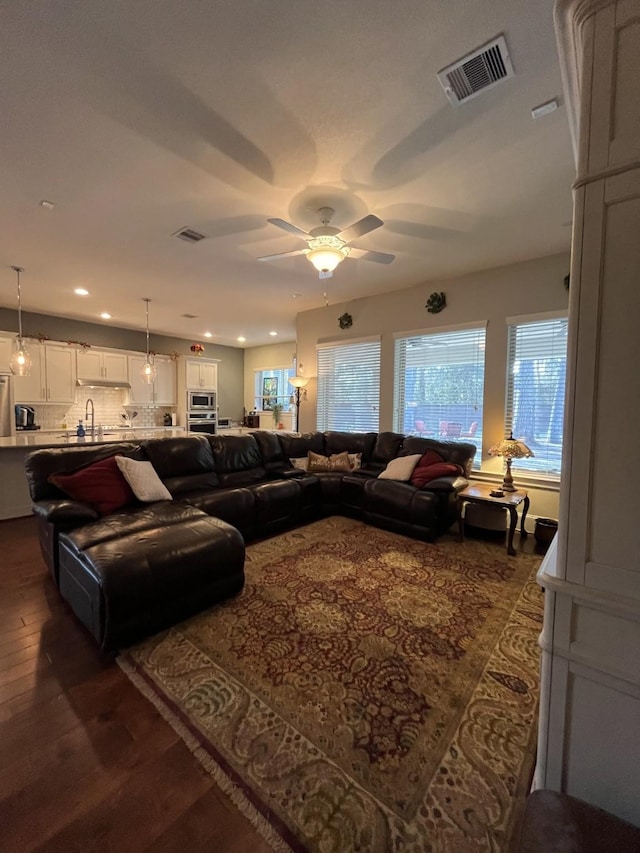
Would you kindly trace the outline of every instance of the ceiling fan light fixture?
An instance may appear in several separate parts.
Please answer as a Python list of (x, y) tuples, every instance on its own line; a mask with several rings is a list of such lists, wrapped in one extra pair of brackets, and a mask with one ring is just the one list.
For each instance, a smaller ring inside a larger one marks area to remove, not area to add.
[(307, 253), (306, 257), (318, 272), (333, 272), (341, 261), (344, 260), (345, 254), (338, 249), (328, 246), (321, 246), (321, 247), (313, 249)]

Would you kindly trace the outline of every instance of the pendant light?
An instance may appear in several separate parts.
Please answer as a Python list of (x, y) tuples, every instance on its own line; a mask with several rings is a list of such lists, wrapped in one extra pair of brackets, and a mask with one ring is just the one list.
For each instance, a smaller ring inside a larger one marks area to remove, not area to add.
[(17, 266), (10, 267), (17, 273), (18, 317), (19, 332), (14, 342), (9, 364), (11, 372), (15, 375), (22, 376), (28, 376), (30, 373), (32, 362), (31, 358), (25, 346), (22, 333), (21, 300), (21, 293), (20, 274), (25, 270)]
[(149, 302), (152, 301), (148, 298), (143, 298), (146, 304), (146, 359), (141, 370), (141, 379), (147, 384), (153, 384), (157, 375), (157, 370), (150, 356), (149, 337)]

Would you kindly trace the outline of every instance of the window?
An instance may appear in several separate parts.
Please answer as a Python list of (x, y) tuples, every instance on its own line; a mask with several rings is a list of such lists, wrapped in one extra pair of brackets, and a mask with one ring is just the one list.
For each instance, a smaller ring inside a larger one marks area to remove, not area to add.
[(532, 458), (516, 460), (518, 469), (539, 472), (553, 476), (560, 476), (561, 465), (567, 344), (567, 317), (545, 320), (510, 323), (508, 332), (507, 394), (505, 420), (505, 430), (507, 435), (512, 429), (514, 438), (522, 440), (536, 455)]
[[(396, 338), (395, 348), (394, 429), (405, 434), (432, 437), (439, 439), (470, 442), (480, 447), (482, 443), (485, 335), (485, 327), (474, 327)], [(480, 466), (480, 454), (476, 454), (475, 465)]]
[(379, 431), (380, 357), (380, 340), (376, 339), (341, 345), (318, 346), (318, 429), (354, 432)]
[(293, 389), (288, 380), (296, 374), (292, 367), (260, 370), (254, 372), (255, 386), (255, 407), (256, 411), (265, 410), (271, 410), (275, 404), (281, 405), (286, 412), (290, 408), (290, 399)]

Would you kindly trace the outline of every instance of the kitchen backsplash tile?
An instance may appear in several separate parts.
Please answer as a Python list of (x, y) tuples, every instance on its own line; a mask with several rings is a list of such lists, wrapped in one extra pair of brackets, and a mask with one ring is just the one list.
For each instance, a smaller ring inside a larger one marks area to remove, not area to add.
[[(108, 388), (87, 388), (77, 387), (76, 392), (76, 403), (69, 405), (35, 405), (35, 421), (43, 429), (60, 429), (64, 423), (68, 429), (73, 429), (81, 418), (85, 422), (85, 413), (86, 403), (89, 398), (93, 400), (95, 411), (95, 426), (125, 426), (130, 425), (141, 427), (163, 426), (164, 414), (175, 411), (175, 407), (159, 406), (155, 408), (147, 407), (139, 407), (127, 404), (128, 395), (126, 389)], [(122, 414), (128, 414), (129, 420), (123, 419)], [(137, 416), (133, 417), (135, 411)]]

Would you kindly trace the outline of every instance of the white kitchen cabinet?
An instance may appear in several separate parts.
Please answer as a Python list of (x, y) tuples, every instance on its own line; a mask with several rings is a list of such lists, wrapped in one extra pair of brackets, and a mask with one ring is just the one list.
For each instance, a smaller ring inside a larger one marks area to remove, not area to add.
[(14, 337), (0, 337), (0, 374), (10, 373), (10, 369), (9, 364), (13, 349), (13, 343), (15, 339)]
[(74, 403), (76, 386), (76, 351), (68, 346), (46, 345), (28, 343), (28, 349), (32, 362), (32, 367), (28, 376), (15, 376), (14, 390), (16, 402), (29, 403), (47, 402), (52, 403)]
[(217, 390), (217, 363), (212, 361), (208, 361), (198, 358), (186, 359), (186, 384), (187, 390), (192, 389), (196, 389)]
[(87, 381), (109, 381), (126, 383), (128, 379), (128, 359), (125, 353), (95, 350), (77, 352), (77, 374), (79, 379)]
[(147, 359), (144, 355), (128, 357), (129, 381), (131, 388), (129, 400), (131, 404), (144, 406), (161, 405), (172, 406), (176, 405), (176, 364), (170, 358), (156, 357), (155, 362), (157, 373), (155, 382), (150, 386), (141, 378), (141, 370)]
[(176, 390), (177, 381), (176, 370), (176, 362), (170, 358), (156, 357), (155, 362), (157, 370), (156, 380), (154, 384), (154, 402), (159, 405), (175, 406), (177, 401)]
[(144, 406), (149, 406), (153, 405), (153, 386), (148, 384), (142, 379), (141, 372), (142, 368), (146, 361), (145, 355), (135, 356), (128, 356), (128, 368), (130, 388), (129, 397), (129, 403)]

